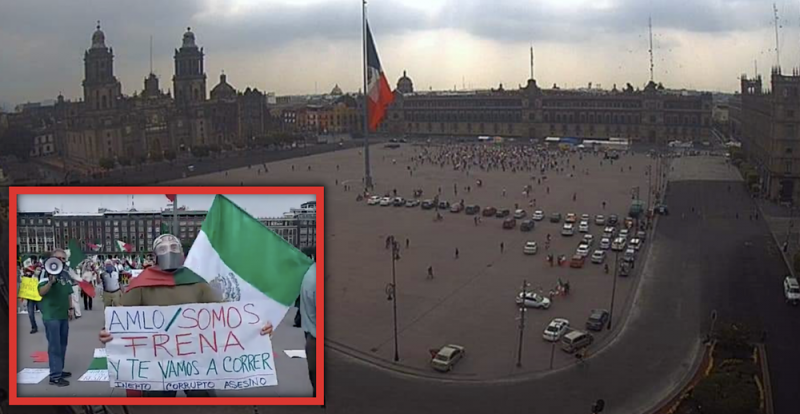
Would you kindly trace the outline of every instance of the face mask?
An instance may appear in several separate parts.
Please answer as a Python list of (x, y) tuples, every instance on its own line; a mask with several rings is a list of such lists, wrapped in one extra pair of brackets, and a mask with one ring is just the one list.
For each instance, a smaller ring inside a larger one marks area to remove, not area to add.
[(115, 270), (113, 266), (106, 266), (105, 270), (106, 270), (107, 273), (111, 273)]

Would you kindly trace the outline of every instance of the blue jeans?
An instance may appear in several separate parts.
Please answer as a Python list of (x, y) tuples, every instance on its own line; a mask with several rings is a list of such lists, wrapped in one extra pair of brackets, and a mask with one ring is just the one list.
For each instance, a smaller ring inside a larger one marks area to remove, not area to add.
[(32, 330), (38, 330), (38, 326), (37, 325), (35, 316), (37, 308), (38, 308), (38, 303), (34, 301), (30, 300), (27, 300), (27, 309)]
[(48, 343), (48, 354), (50, 374), (50, 381), (61, 379), (64, 368), (65, 358), (68, 340), (69, 326), (69, 320), (43, 320), (45, 328), (46, 336)]

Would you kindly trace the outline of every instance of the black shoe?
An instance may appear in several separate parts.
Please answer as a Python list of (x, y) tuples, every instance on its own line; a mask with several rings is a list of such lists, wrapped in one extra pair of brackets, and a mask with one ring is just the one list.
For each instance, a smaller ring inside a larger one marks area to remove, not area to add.
[(63, 387), (68, 386), (70, 385), (69, 381), (66, 380), (62, 378), (58, 378), (60, 379), (50, 380), (48, 384), (53, 385), (59, 387)]
[(35, 328), (31, 330), (30, 333), (30, 334), (34, 334), (38, 332), (38, 330), (39, 329)]
[(72, 374), (71, 372), (63, 371), (62, 374), (61, 378), (68, 378), (72, 376)]

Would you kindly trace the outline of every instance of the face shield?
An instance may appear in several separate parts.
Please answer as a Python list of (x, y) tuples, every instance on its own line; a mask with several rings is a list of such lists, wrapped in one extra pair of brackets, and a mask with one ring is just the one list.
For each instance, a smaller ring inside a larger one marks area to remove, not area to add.
[(161, 269), (169, 271), (175, 270), (181, 267), (184, 262), (184, 258), (182, 246), (179, 239), (172, 235), (166, 234), (158, 237), (154, 242), (153, 248), (156, 260), (156, 263)]

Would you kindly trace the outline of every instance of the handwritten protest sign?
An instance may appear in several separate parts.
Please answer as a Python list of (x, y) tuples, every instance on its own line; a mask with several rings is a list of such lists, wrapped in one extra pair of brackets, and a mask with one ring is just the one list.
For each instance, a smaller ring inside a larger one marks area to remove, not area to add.
[(218, 304), (195, 304), (154, 307), (110, 307), (105, 309), (106, 328), (113, 336), (113, 340), (106, 344), (109, 380), (112, 387), (140, 390), (240, 389), (278, 385), (270, 338), (259, 334), (265, 324), (264, 309), (254, 302), (227, 302)]
[(38, 286), (39, 282), (37, 278), (27, 277), (22, 277), (19, 289), (18, 297), (24, 299), (35, 301), (41, 301), (41, 297), (38, 291)]

